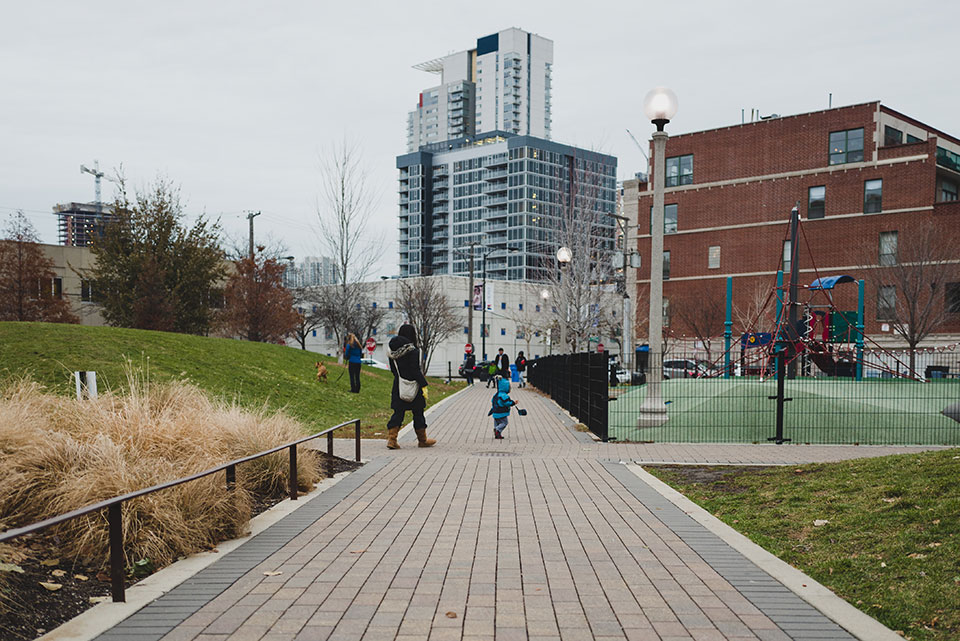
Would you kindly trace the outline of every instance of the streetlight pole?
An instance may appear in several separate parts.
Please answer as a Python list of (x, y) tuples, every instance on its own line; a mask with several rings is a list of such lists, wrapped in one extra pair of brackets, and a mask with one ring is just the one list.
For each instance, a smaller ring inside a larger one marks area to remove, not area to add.
[(636, 240), (631, 245), (630, 230), (636, 229), (636, 225), (631, 225), (628, 217), (616, 214), (608, 213), (605, 214), (612, 217), (622, 224), (623, 234), (623, 279), (624, 277), (622, 336), (622, 351), (621, 358), (622, 366), (628, 371), (632, 370), (633, 358), (632, 342), (633, 328), (633, 318), (631, 310), (631, 300), (630, 291), (636, 296), (636, 269), (639, 265), (633, 258), (639, 256), (636, 250)]
[[(487, 361), (486, 344), (486, 324), (485, 319), (487, 306), (486, 301), (487, 285), (487, 259), (490, 255), (499, 251), (505, 251), (508, 253), (515, 253), (519, 251), (515, 248), (509, 248), (505, 250), (491, 249), (483, 254), (482, 291), (482, 316), (481, 320), (482, 360)], [(471, 264), (472, 262), (472, 248), (473, 244), (471, 244)]]
[(473, 323), (473, 319), (474, 305), (473, 301), (474, 293), (474, 247), (477, 243), (473, 242), (469, 246), (469, 284), (468, 299), (469, 303), (468, 308), (468, 341), (471, 346), (474, 346)]
[(653, 134), (654, 154), (653, 211), (651, 222), (650, 287), (649, 306), (649, 365), (647, 375), (646, 394), (638, 418), (638, 427), (655, 427), (667, 421), (666, 407), (663, 401), (661, 389), (663, 368), (662, 328), (663, 314), (663, 251), (665, 168), (665, 148), (668, 135), (663, 128), (677, 112), (677, 98), (671, 90), (661, 87), (650, 91), (644, 99), (644, 113), (658, 129)]
[(566, 266), (572, 259), (572, 252), (568, 247), (564, 246), (558, 249), (556, 256), (559, 268), (560, 275), (558, 281), (558, 288), (560, 296), (563, 300), (563, 318), (561, 324), (561, 349), (565, 352), (567, 348), (567, 325), (569, 321), (569, 300), (562, 290), (563, 276), (563, 271)]

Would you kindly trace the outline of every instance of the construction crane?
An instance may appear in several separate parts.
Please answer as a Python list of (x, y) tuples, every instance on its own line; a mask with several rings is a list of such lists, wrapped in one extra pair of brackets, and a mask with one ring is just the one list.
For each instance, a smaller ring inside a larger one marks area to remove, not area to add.
[(110, 181), (116, 183), (120, 182), (115, 179), (105, 175), (99, 168), (99, 162), (95, 159), (93, 170), (81, 164), (80, 169), (81, 173), (88, 173), (94, 176), (95, 180), (95, 200), (97, 211), (97, 219), (98, 223), (102, 220), (101, 182), (101, 178), (105, 178)]
[(626, 131), (646, 160), (649, 168), (649, 159), (643, 147), (637, 139), (628, 128)]

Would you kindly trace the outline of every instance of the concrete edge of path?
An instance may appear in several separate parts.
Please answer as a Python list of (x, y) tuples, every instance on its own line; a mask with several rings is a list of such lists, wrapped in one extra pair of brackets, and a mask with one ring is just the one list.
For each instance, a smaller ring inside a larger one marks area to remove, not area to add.
[(625, 467), (685, 513), (801, 598), (861, 641), (902, 641), (902, 637), (876, 620), (845, 601), (823, 585), (764, 549), (689, 499), (636, 464), (628, 463)]
[(126, 590), (126, 602), (121, 603), (107, 602), (99, 603), (40, 637), (36, 641), (88, 641), (118, 624), (139, 610), (229, 553), (256, 535), (321, 495), (348, 476), (351, 472), (341, 472), (333, 477), (321, 480), (309, 493), (301, 494), (297, 501), (292, 501), (288, 498), (250, 520), (248, 533), (242, 537), (218, 543), (217, 552), (209, 551), (197, 553), (184, 558), (154, 573)]

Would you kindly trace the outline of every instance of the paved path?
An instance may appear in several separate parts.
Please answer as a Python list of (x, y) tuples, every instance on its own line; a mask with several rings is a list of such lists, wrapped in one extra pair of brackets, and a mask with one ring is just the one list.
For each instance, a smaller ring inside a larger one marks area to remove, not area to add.
[(551, 401), (524, 389), (514, 395), (530, 411), (527, 417), (512, 416), (504, 441), (493, 441), (492, 422), (486, 415), (491, 392), (477, 385), (438, 407), (429, 417), (429, 433), (440, 441), (434, 449), (416, 449), (412, 432), (401, 438), (402, 449), (391, 453), (379, 442), (365, 442), (364, 455), (370, 463), (98, 638), (131, 641), (432, 640), (699, 640), (849, 639), (853, 637), (676, 507), (634, 474), (621, 461), (792, 463), (914, 451), (910, 448), (775, 446), (687, 446), (600, 444), (570, 428), (570, 421)]

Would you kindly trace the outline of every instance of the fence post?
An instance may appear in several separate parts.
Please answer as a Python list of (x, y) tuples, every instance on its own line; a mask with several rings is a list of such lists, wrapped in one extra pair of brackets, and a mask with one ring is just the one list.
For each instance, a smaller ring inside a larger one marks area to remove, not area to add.
[(356, 449), (355, 456), (355, 460), (360, 463), (361, 460), (361, 435), (360, 428), (361, 426), (359, 418), (355, 422), (355, 445)]
[(334, 446), (333, 433), (331, 432), (327, 434), (327, 451), (328, 455), (332, 457), (334, 454)]
[(732, 276), (728, 276), (726, 284), (726, 316), (724, 325), (725, 359), (725, 369), (724, 378), (730, 379), (731, 373), (731, 358), (730, 354), (732, 333)]
[(125, 602), (124, 572), (125, 568), (123, 547), (122, 502), (109, 505), (108, 512), (110, 555), (112, 600), (116, 602)]
[(289, 496), (291, 500), (297, 500), (298, 496), (297, 489), (297, 478), (298, 474), (297, 469), (297, 450), (296, 445), (293, 445), (288, 448), (289, 450)]

